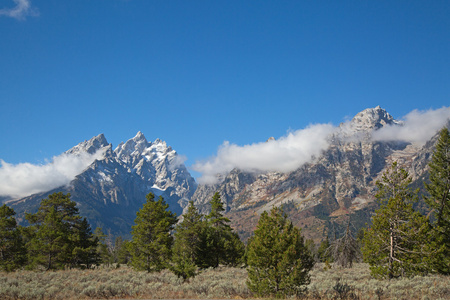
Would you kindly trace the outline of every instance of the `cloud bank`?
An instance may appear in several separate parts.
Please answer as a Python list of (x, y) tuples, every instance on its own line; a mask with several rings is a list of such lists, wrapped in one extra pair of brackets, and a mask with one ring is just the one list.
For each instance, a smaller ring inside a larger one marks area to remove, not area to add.
[[(280, 139), (243, 146), (239, 146), (225, 141), (219, 148), (216, 155), (205, 161), (195, 163), (191, 168), (203, 175), (197, 180), (203, 184), (212, 184), (217, 182), (216, 174), (225, 174), (235, 168), (249, 172), (262, 172), (273, 171), (288, 172), (293, 171), (305, 164), (312, 161), (312, 158), (318, 156), (329, 147), (329, 135), (352, 127), (349, 120), (341, 128), (326, 124), (311, 125), (307, 128), (290, 133)], [(410, 143), (423, 144), (439, 131), (450, 120), (450, 107), (444, 107), (436, 110), (420, 111), (414, 110), (402, 118), (402, 125), (396, 125), (386, 126), (378, 130), (371, 132), (372, 140), (377, 141), (402, 141)], [(348, 141), (356, 142), (367, 135), (354, 131), (351, 136), (345, 135)]]
[(0, 196), (11, 196), (15, 198), (24, 197), (35, 193), (47, 191), (68, 184), (79, 174), (87, 167), (102, 156), (103, 152), (100, 150), (94, 154), (82, 153), (77, 155), (69, 154), (62, 154), (53, 158), (52, 161), (44, 165), (36, 165), (28, 163), (23, 163), (15, 165), (7, 163), (0, 159)]
[(38, 16), (39, 14), (38, 10), (34, 8), (31, 6), (31, 2), (28, 0), (13, 0), (16, 5), (15, 7), (11, 8), (6, 8), (0, 9), (0, 15), (11, 17), (19, 20), (23, 20), (28, 16)]
[(241, 146), (224, 142), (219, 148), (216, 156), (206, 161), (197, 163), (193, 165), (192, 169), (203, 174), (199, 179), (199, 183), (214, 183), (216, 180), (216, 174), (226, 173), (235, 168), (245, 171), (255, 172), (276, 171), (287, 172), (295, 170), (300, 166), (310, 161), (314, 157), (320, 155), (322, 151), (329, 147), (329, 143), (327, 137), (337, 128), (329, 124), (320, 124), (318, 125), (312, 125), (304, 129), (289, 133), (285, 136), (277, 140), (270, 140), (264, 142)]
[(450, 119), (450, 107), (443, 107), (436, 110), (430, 110), (424, 111), (414, 110), (402, 118), (403, 122), (403, 126), (396, 126), (394, 125), (386, 126), (372, 133), (373, 140), (378, 141), (393, 141), (398, 140), (413, 143), (423, 144), (436, 134)]

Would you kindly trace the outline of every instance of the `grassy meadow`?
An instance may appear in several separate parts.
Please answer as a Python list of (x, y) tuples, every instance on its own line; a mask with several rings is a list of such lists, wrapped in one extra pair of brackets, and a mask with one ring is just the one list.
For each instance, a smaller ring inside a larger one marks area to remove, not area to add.
[[(35, 271), (20, 271), (9, 273), (0, 272), (0, 299), (135, 299), (241, 299), (256, 298), (246, 287), (246, 270), (239, 268), (228, 268), (208, 269), (189, 281), (184, 282), (169, 271), (164, 271), (157, 273), (138, 272), (126, 266), (120, 268), (104, 267), (93, 270), (81, 270), (77, 269), (62, 271), (39, 272)], [(311, 273), (311, 283), (303, 299), (450, 299), (450, 277), (440, 276), (415, 277), (408, 279), (385, 280), (381, 281), (371, 278), (367, 264), (357, 264), (351, 269), (332, 268), (325, 271), (324, 264), (317, 264)]]

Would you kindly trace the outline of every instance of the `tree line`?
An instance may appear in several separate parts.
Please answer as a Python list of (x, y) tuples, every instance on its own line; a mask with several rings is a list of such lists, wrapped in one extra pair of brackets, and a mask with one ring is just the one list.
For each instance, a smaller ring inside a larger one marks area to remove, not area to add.
[(109, 235), (104, 234), (101, 228), (92, 231), (87, 219), (80, 216), (75, 202), (70, 200), (70, 195), (59, 192), (50, 195), (41, 201), (38, 211), (33, 214), (26, 213), (25, 217), (31, 226), (23, 227), (17, 224), (14, 210), (6, 205), (0, 206), (0, 270), (12, 271), (23, 268), (27, 269), (56, 270), (71, 268), (91, 268), (100, 264), (129, 263), (137, 270), (156, 271), (169, 268), (185, 279), (195, 275), (197, 268), (207, 268), (222, 265), (236, 266), (242, 263), (245, 247), (235, 232), (229, 227), (230, 220), (223, 216), (224, 207), (217, 192), (211, 200), (211, 212), (205, 216), (199, 213), (191, 201), (182, 221), (177, 224), (178, 220), (176, 214), (171, 212), (161, 195), (157, 201), (153, 193), (149, 193), (143, 206), (138, 212), (131, 233), (133, 238), (129, 241), (124, 241), (121, 237), (117, 237), (113, 246)]
[[(161, 196), (156, 200), (154, 194), (149, 193), (143, 206), (136, 214), (135, 224), (131, 230), (132, 239), (127, 241), (117, 238), (114, 246), (105, 240), (109, 237), (98, 228), (93, 234), (87, 219), (79, 217), (75, 202), (70, 201), (70, 194), (55, 193), (42, 201), (37, 214), (25, 214), (30, 226), (26, 227), (18, 226), (12, 209), (5, 205), (0, 208), (0, 270), (11, 271), (21, 268), (50, 270), (68, 268), (90, 268), (101, 263), (127, 263), (136, 269), (150, 272), (168, 269), (186, 280), (198, 274), (202, 269), (220, 266), (246, 266), (248, 271), (248, 287), (258, 295), (292, 296), (301, 294), (310, 281), (309, 272), (315, 264), (313, 245), (304, 239), (299, 228), (295, 227), (281, 208), (275, 207), (269, 212), (262, 212), (253, 235), (245, 246), (230, 226), (230, 220), (224, 216), (224, 208), (218, 192), (211, 199), (211, 212), (206, 215), (201, 214), (191, 201), (180, 222)], [(373, 276), (390, 279), (405, 276), (425, 275), (431, 273), (450, 274), (450, 139), (448, 128), (443, 128), (429, 165), (429, 182), (424, 185), (428, 194), (424, 199), (429, 208), (429, 213), (425, 216), (415, 208), (420, 190), (411, 191), (411, 179), (408, 173), (394, 162), (377, 183), (378, 191), (375, 196), (379, 205), (372, 217), (372, 225), (362, 231), (358, 238), (354, 238), (349, 223), (344, 236), (331, 242), (327, 239), (323, 241), (316, 253), (320, 261), (333, 262), (343, 267), (351, 267), (362, 251), (363, 260), (369, 264)]]

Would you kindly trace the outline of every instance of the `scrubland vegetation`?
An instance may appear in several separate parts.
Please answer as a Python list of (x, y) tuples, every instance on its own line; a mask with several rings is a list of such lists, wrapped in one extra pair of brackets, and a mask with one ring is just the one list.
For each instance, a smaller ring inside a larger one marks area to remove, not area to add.
[[(167, 270), (149, 273), (145, 271), (136, 271), (126, 265), (119, 268), (109, 267), (86, 270), (77, 269), (46, 272), (20, 271), (8, 273), (4, 272), (0, 273), (0, 299), (125, 299), (251, 299), (258, 298), (248, 290), (246, 283), (247, 277), (246, 269), (241, 268), (223, 267), (206, 269), (195, 277), (186, 282)], [(450, 277), (438, 275), (388, 280), (378, 280), (371, 277), (368, 264), (357, 263), (351, 268), (342, 268), (338, 267), (327, 269), (324, 264), (317, 264), (311, 272), (311, 282), (306, 293), (299, 298), (308, 299), (450, 299)]]

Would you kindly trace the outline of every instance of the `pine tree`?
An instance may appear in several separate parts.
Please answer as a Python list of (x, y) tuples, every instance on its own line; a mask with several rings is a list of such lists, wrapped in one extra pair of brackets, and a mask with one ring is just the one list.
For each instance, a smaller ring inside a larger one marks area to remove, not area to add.
[(230, 220), (223, 215), (224, 209), (219, 193), (216, 192), (211, 201), (211, 211), (206, 217), (207, 225), (205, 238), (200, 247), (202, 252), (200, 266), (205, 268), (209, 267), (217, 268), (220, 264), (237, 266), (241, 261), (245, 252), (245, 248), (238, 236), (232, 229), (229, 224)]
[(293, 226), (292, 222), (288, 220), (286, 215), (280, 208), (273, 208), (270, 215), (266, 212), (262, 213), (255, 231), (247, 250), (248, 278), (247, 284), (250, 290), (261, 296), (286, 296), (299, 295), (305, 291), (305, 285), (309, 284), (310, 280), (309, 272), (312, 268), (314, 264), (313, 258), (306, 247), (300, 229)]
[(70, 200), (70, 194), (65, 195), (60, 192), (49, 195), (48, 199), (42, 199), (37, 213), (33, 214), (26, 214), (26, 218), (31, 225), (28, 229), (30, 236), (27, 246), (29, 259), (29, 268), (43, 267), (47, 270), (54, 269), (62, 269), (67, 266), (74, 267), (81, 266), (80, 263), (86, 266), (87, 262), (90, 266), (88, 254), (94, 254), (88, 250), (92, 243), (84, 239), (90, 239), (90, 225), (78, 215), (78, 210), (75, 202)]
[(160, 196), (156, 202), (154, 199), (154, 193), (149, 193), (146, 198), (147, 200), (141, 209), (137, 212), (137, 216), (135, 220), (135, 224), (132, 228), (132, 240), (130, 243), (131, 263), (133, 267), (139, 270), (145, 270), (149, 272), (154, 271), (159, 271), (166, 268), (171, 256), (171, 250), (173, 239), (170, 233), (177, 221), (176, 215), (168, 209), (169, 205), (165, 203), (164, 199)]
[(201, 262), (200, 251), (201, 244), (205, 234), (206, 225), (196, 207), (194, 206), (193, 201), (190, 201), (187, 212), (183, 216), (183, 221), (176, 226), (174, 235), (175, 239), (173, 249), (172, 263), (173, 262), (172, 270), (177, 276), (181, 277), (185, 280), (196, 275), (198, 266)]
[(331, 245), (327, 236), (320, 244), (318, 249), (317, 252), (318, 258), (320, 262), (327, 263), (331, 263), (332, 261), (332, 257), (330, 252), (329, 249)]
[(89, 269), (93, 266), (98, 266), (101, 262), (100, 256), (97, 251), (99, 241), (97, 237), (93, 235), (91, 228), (86, 218), (83, 218), (81, 222), (75, 226), (76, 233), (72, 235), (74, 239), (72, 242), (75, 246), (72, 251), (72, 266), (76, 267), (76, 266)]
[(33, 238), (27, 245), (29, 252), (29, 260), (31, 264), (30, 266), (34, 268), (42, 265), (46, 270), (59, 269), (64, 269), (65, 266), (70, 264), (71, 258), (71, 246), (69, 235), (70, 233), (68, 229), (65, 225), (54, 207), (51, 207), (46, 214), (44, 218), (38, 226), (34, 227), (35, 231)]
[(431, 254), (431, 268), (439, 273), (450, 274), (450, 136), (448, 128), (444, 128), (440, 131), (440, 135), (436, 145), (436, 149), (429, 164), (429, 183), (424, 184), (429, 195), (425, 200), (428, 205), (432, 210), (434, 219), (433, 228), (431, 236), (430, 250)]
[(93, 237), (98, 241), (97, 244), (95, 252), (96, 252), (96, 256), (99, 258), (99, 262), (104, 265), (109, 266), (113, 263), (113, 259), (112, 255), (108, 249), (107, 242), (107, 236), (103, 231), (102, 227), (97, 227), (94, 232)]
[(4, 204), (0, 208), (0, 270), (6, 271), (8, 272), (13, 271), (23, 266), (26, 261), (26, 252), (21, 233), (21, 229), (17, 225), (16, 219), (14, 217), (15, 213), (13, 209)]
[(411, 180), (406, 171), (398, 167), (397, 163), (393, 163), (391, 167), (383, 174), (382, 181), (377, 181), (378, 192), (376, 195), (380, 208), (376, 210), (372, 220), (372, 226), (364, 232), (363, 244), (363, 253), (365, 261), (369, 263), (372, 274), (377, 277), (388, 277), (389, 279), (401, 276), (410, 276), (426, 272), (426, 265), (423, 259), (424, 255), (424, 246), (429, 226), (425, 217), (413, 209), (413, 204), (417, 199), (417, 191), (411, 192), (409, 187)]
[(128, 246), (129, 242), (130, 241), (124, 240), (121, 236), (117, 237), (115, 241), (114, 254), (114, 261), (119, 264), (127, 264), (131, 261), (131, 256), (128, 250)]
[(348, 222), (346, 232), (345, 230), (344, 236), (332, 242), (326, 252), (330, 254), (335, 264), (336, 264), (344, 268), (351, 268), (354, 261), (358, 260), (360, 256), (360, 251), (358, 242), (353, 236), (350, 229), (350, 222)]

